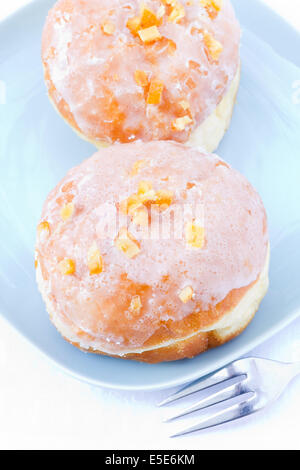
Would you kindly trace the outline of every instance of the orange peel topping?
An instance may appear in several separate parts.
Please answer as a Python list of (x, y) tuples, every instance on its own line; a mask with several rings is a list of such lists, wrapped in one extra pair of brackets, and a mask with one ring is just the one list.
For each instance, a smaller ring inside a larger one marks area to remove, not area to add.
[(151, 182), (149, 181), (140, 181), (138, 187), (138, 194), (144, 194), (150, 191), (153, 187)]
[(123, 227), (120, 231), (116, 239), (115, 240), (115, 244), (116, 248), (123, 252), (129, 259), (136, 257), (140, 252), (140, 246), (136, 239), (131, 235), (125, 227)]
[(162, 37), (157, 27), (158, 26), (153, 26), (143, 29), (138, 30), (138, 34), (143, 43), (147, 44), (150, 43), (160, 40)]
[(140, 18), (138, 17), (134, 17), (129, 19), (126, 25), (127, 27), (134, 36), (137, 36), (140, 28)]
[(74, 274), (76, 270), (76, 266), (75, 262), (71, 259), (63, 259), (58, 265), (59, 271), (60, 269), (61, 274), (66, 275), (70, 275)]
[(38, 254), (35, 250), (34, 259), (34, 264), (36, 270), (38, 266)]
[(121, 212), (126, 215), (134, 215), (137, 209), (139, 209), (142, 205), (143, 204), (138, 194), (133, 194), (125, 200), (121, 202), (120, 207)]
[(163, 209), (168, 207), (172, 204), (174, 196), (174, 194), (172, 191), (166, 190), (160, 190), (156, 192), (156, 199), (155, 204), (161, 206)]
[(68, 203), (63, 206), (60, 213), (62, 220), (65, 221), (69, 220), (72, 216), (74, 212), (74, 204), (72, 203)]
[(95, 242), (90, 248), (88, 252), (88, 264), (90, 275), (94, 275), (99, 274), (103, 271), (103, 260), (99, 250)]
[(154, 190), (153, 189), (152, 183), (148, 181), (140, 181), (139, 185), (138, 186), (138, 195), (140, 199), (141, 202), (143, 203), (151, 201), (154, 201), (156, 197), (156, 194)]
[(135, 295), (137, 296), (133, 296), (130, 304), (130, 308), (129, 308), (132, 312), (136, 312), (136, 313), (140, 312), (140, 311), (142, 307), (141, 299), (139, 295)]
[(180, 300), (184, 303), (186, 303), (193, 299), (194, 292), (192, 288), (193, 287), (187, 286), (180, 291), (179, 296)]
[(145, 87), (147, 87), (149, 83), (148, 81), (148, 77), (146, 73), (147, 72), (145, 72), (141, 70), (136, 70), (134, 75), (135, 81), (136, 82), (138, 86)]
[(160, 104), (164, 87), (164, 85), (161, 81), (153, 79), (152, 81), (151, 79), (149, 91), (147, 99), (147, 104), (158, 105)]
[(147, 226), (148, 224), (149, 219), (148, 212), (147, 208), (144, 206), (142, 206), (136, 210), (133, 216), (133, 218), (132, 220), (135, 225), (142, 226)]
[(115, 25), (112, 23), (108, 21), (107, 21), (102, 24), (102, 29), (104, 33), (104, 34), (109, 35), (113, 35), (116, 29)]
[(169, 23), (170, 22), (177, 23), (182, 19), (185, 17), (185, 10), (183, 5), (179, 2), (175, 0), (172, 0), (171, 5), (172, 10), (168, 18)]
[(175, 130), (179, 131), (183, 131), (189, 124), (193, 123), (193, 121), (187, 114), (186, 116), (178, 118), (173, 121), (172, 126)]
[(136, 16), (131, 18), (128, 20), (126, 25), (130, 31), (134, 36), (138, 35), (140, 30), (146, 30), (152, 27), (155, 27), (159, 25), (159, 19), (152, 10), (144, 6), (143, 5), (140, 16)]
[(188, 101), (184, 100), (183, 100), (179, 102), (179, 104), (184, 111), (188, 111), (186, 110), (190, 109), (190, 103)]
[(185, 229), (185, 237), (187, 244), (195, 248), (197, 248), (201, 249), (204, 247), (205, 239), (205, 229), (201, 226), (191, 222), (186, 224)]
[(218, 61), (219, 57), (223, 50), (223, 48), (222, 44), (213, 37), (210, 33), (206, 32), (203, 33), (204, 38), (204, 42), (210, 57), (214, 61)]
[(215, 19), (218, 15), (218, 14), (222, 7), (222, 0), (200, 0), (200, 4), (206, 9), (207, 13), (211, 19)]
[(42, 234), (46, 236), (49, 236), (50, 234), (50, 226), (49, 222), (45, 221), (43, 221), (38, 225), (37, 230), (39, 235)]
[(168, 54), (172, 55), (176, 52), (177, 48), (176, 44), (173, 40), (169, 39), (168, 40)]
[(159, 22), (158, 18), (152, 10), (146, 7), (143, 7), (141, 14), (140, 22), (140, 26), (142, 29), (151, 27), (152, 26), (158, 26)]
[(168, 208), (172, 204), (174, 196), (174, 192), (167, 190), (162, 190), (154, 191), (151, 181), (140, 181), (138, 187), (138, 192), (130, 196), (120, 204), (120, 210), (123, 214), (131, 216), (133, 222), (137, 225), (144, 226), (148, 225), (149, 220), (148, 213), (148, 205), (152, 203), (154, 207), (164, 210)]

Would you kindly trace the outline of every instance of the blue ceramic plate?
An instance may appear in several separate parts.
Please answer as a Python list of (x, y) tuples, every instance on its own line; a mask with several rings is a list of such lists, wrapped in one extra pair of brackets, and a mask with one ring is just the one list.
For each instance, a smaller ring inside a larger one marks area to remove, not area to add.
[(55, 112), (49, 103), (43, 82), (40, 55), (41, 32), (47, 12), (55, 1), (37, 0), (0, 24), (0, 310), (7, 320), (44, 353), (66, 371), (80, 379), (98, 385), (115, 388), (137, 390), (161, 389), (185, 383), (211, 372), (250, 350), (280, 330), (298, 316), (300, 307), (299, 271), (300, 263), (300, 183), (300, 68), (300, 39), (298, 34), (272, 12), (256, 0), (235, 0), (234, 4), (243, 28), (242, 51), (242, 80), (232, 124), (218, 151), (221, 156), (246, 175), (262, 196), (268, 212), (272, 250), (271, 287), (254, 321), (242, 335), (228, 344), (199, 356), (195, 359), (157, 365), (150, 365), (84, 354), (65, 342), (51, 324), (36, 286), (33, 259), (35, 229), (46, 195), (68, 170), (93, 154), (94, 148), (78, 138)]

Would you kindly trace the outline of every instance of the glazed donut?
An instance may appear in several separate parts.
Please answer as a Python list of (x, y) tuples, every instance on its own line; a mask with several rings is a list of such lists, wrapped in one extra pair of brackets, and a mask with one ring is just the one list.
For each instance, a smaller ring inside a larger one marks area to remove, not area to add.
[(36, 250), (37, 281), (52, 321), (66, 340), (84, 351), (147, 362), (160, 362), (192, 357), (212, 347), (223, 344), (241, 333), (252, 319), (268, 287), (269, 246), (266, 214), (260, 197), (245, 178), (217, 156), (173, 142), (158, 141), (147, 143), (137, 142), (129, 144), (119, 144), (103, 149), (68, 173), (47, 198), (38, 227)]
[(99, 147), (115, 143), (129, 143), (135, 140), (171, 140), (204, 147), (208, 151), (215, 150), (229, 125), (238, 89), (240, 75), (239, 56), (240, 28), (229, 0), (122, 0), (59, 0), (49, 13), (43, 33), (42, 58), (49, 97), (55, 108), (80, 136)]

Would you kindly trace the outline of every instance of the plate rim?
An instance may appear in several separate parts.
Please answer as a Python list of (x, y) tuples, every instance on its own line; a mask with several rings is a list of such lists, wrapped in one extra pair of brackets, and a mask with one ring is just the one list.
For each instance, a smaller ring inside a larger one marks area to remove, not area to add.
[(179, 387), (194, 382), (219, 370), (237, 359), (245, 356), (248, 352), (262, 344), (290, 325), (300, 317), (300, 307), (290, 313), (288, 317), (279, 322), (267, 332), (246, 343), (243, 347), (239, 347), (238, 356), (235, 351), (227, 355), (225, 360), (221, 358), (215, 363), (216, 367), (212, 370), (204, 366), (201, 370), (190, 373), (188, 377), (183, 377), (169, 380), (162, 383), (147, 385), (113, 384), (107, 382), (100, 379), (97, 380), (91, 379), (64, 366), (58, 361), (52, 357), (35, 342), (23, 334), (21, 329), (13, 324), (0, 310), (1, 318), (9, 325), (21, 336), (29, 343), (52, 364), (67, 375), (79, 381), (95, 387), (104, 388), (110, 390), (116, 390), (142, 392), (161, 391), (175, 387)]
[[(101, 387), (112, 390), (135, 391), (142, 391), (146, 392), (164, 390), (172, 387), (181, 386), (187, 383), (192, 382), (221, 368), (228, 364), (237, 358), (246, 354), (251, 350), (263, 343), (278, 333), (289, 325), (299, 317), (300, 311), (300, 307), (289, 313), (289, 315), (280, 321), (268, 331), (258, 336), (252, 340), (238, 347), (238, 351), (233, 350), (231, 353), (227, 353), (226, 358), (221, 358), (215, 362), (213, 371), (207, 366), (198, 371), (196, 370), (192, 373), (188, 373), (186, 377), (182, 373), (180, 378), (169, 379), (153, 384), (148, 385), (136, 384), (138, 385), (110, 383), (99, 379), (91, 379), (67, 367), (52, 357), (33, 340), (22, 332), (21, 328), (17, 326), (3, 313), (3, 309), (0, 309), (0, 313), (5, 322), (13, 327), (15, 331), (19, 334), (35, 348), (46, 358), (59, 369), (68, 375), (80, 381), (96, 387)], [(0, 34), (3, 27), (11, 26), (9, 24), (19, 20), (23, 14), (27, 14), (32, 10), (41, 8), (40, 0), (32, 0), (27, 4), (0, 20)], [(278, 14), (259, 0), (252, 0), (249, 4), (250, 8), (255, 8), (255, 4), (259, 6), (265, 13), (274, 18), (283, 25), (300, 40), (300, 35), (298, 31)], [(297, 64), (298, 56), (294, 58)]]

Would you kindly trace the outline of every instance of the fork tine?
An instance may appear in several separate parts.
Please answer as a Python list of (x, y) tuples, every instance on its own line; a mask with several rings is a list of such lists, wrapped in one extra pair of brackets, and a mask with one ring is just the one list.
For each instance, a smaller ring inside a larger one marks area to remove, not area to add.
[[(210, 387), (211, 392), (209, 396), (203, 398), (194, 405), (185, 409), (179, 414), (167, 418), (164, 422), (169, 422), (192, 413), (198, 411), (200, 411), (234, 397), (241, 395), (244, 391), (241, 387), (242, 382), (247, 378), (247, 374), (243, 374), (243, 375), (229, 379), (220, 383)], [(222, 388), (220, 389), (221, 384)]]
[[(255, 392), (247, 392), (239, 396), (242, 400), (237, 403), (236, 401), (236, 397), (225, 401), (224, 404), (226, 404), (226, 408), (215, 412), (209, 417), (204, 418), (197, 424), (191, 427), (185, 429), (171, 436), (171, 438), (177, 437), (188, 434), (198, 431), (203, 430), (224, 424), (228, 422), (233, 421), (252, 414), (258, 411), (250, 405), (256, 395)], [(218, 407), (218, 405), (213, 405), (212, 408)]]
[(198, 380), (195, 382), (186, 386), (175, 393), (168, 397), (157, 405), (159, 407), (166, 405), (195, 393), (206, 389), (217, 384), (233, 377), (238, 375), (232, 372), (231, 371), (231, 366), (228, 366), (213, 374), (208, 377), (201, 380)]

